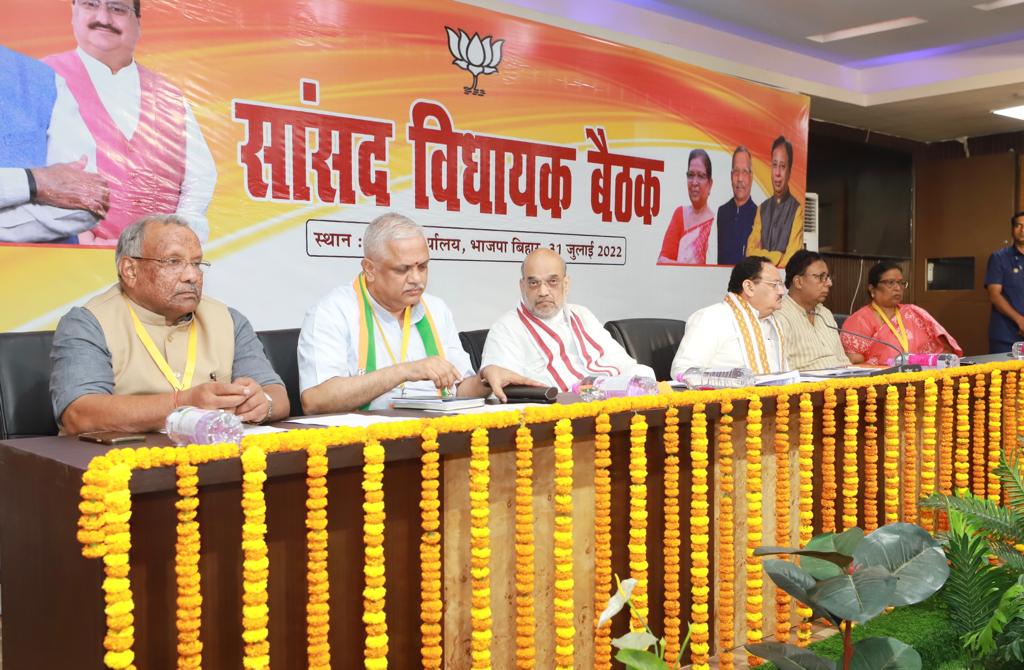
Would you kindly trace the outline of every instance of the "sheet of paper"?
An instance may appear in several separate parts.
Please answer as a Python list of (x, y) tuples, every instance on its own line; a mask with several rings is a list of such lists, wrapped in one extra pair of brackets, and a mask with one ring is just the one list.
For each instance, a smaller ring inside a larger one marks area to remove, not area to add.
[(356, 414), (339, 414), (311, 417), (304, 417), (292, 419), (288, 422), (314, 426), (337, 427), (364, 427), (381, 422), (407, 421), (414, 417), (402, 417)]
[[(473, 408), (465, 409), (450, 413), (461, 414), (473, 414), (488, 413), (508, 411), (518, 411), (527, 407), (540, 407), (545, 405), (541, 403), (512, 403), (508, 404), (489, 404)], [(449, 412), (431, 412), (438, 414), (444, 413), (447, 414)]]
[(271, 433), (286, 432), (289, 429), (276, 427), (268, 425), (253, 425), (253, 426), (244, 426), (245, 435), (267, 434)]

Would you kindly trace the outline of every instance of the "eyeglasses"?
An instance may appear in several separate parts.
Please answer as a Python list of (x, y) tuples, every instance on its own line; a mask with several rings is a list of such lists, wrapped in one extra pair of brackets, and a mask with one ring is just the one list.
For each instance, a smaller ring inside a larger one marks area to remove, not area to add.
[(757, 282), (765, 284), (772, 287), (776, 291), (780, 290), (784, 288), (784, 282), (777, 280), (766, 280), (758, 279)]
[(826, 283), (831, 281), (832, 279), (831, 275), (827, 272), (820, 273), (807, 275), (820, 283)]
[(752, 176), (752, 170), (748, 169), (734, 169), (731, 171), (731, 175), (736, 177), (741, 176)]
[(135, 256), (131, 256), (132, 259), (142, 261), (151, 261), (159, 264), (162, 270), (166, 270), (172, 273), (180, 273), (188, 266), (197, 271), (203, 273), (211, 267), (211, 263), (204, 261), (189, 261), (179, 258), (152, 258)]
[(774, 169), (778, 169), (785, 170), (788, 168), (788, 164), (785, 162), (776, 161), (772, 161), (771, 166)]
[(560, 288), (565, 277), (550, 277), (545, 280), (534, 278), (530, 278), (526, 280), (526, 285), (529, 290), (536, 290), (540, 288), (542, 284), (546, 284), (549, 289), (556, 290)]
[(689, 171), (685, 174), (688, 180), (705, 181), (709, 178), (708, 174), (704, 172)]
[(887, 280), (880, 280), (878, 283), (879, 286), (883, 286), (889, 289), (892, 289), (898, 286), (904, 289), (908, 288), (909, 282), (905, 280), (885, 279)]
[(87, 11), (92, 12), (98, 11), (101, 5), (105, 5), (107, 11), (112, 15), (120, 17), (125, 17), (136, 12), (133, 6), (119, 2), (102, 2), (99, 0), (76, 0), (76, 4), (80, 6)]

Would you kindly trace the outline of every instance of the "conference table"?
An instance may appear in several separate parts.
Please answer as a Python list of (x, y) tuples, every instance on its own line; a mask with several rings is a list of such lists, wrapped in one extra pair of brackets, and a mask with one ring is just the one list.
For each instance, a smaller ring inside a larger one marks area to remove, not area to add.
[[(443, 667), (470, 668), (475, 626), (471, 608), (478, 574), (473, 572), (473, 440), (487, 442), (490, 618), (489, 648), (494, 667), (510, 667), (524, 643), (521, 578), (517, 564), (517, 490), (528, 483), (532, 502), (532, 648), (538, 668), (555, 667), (556, 652), (565, 653), (558, 625), (556, 540), (560, 504), (556, 436), (571, 430), (572, 665), (593, 668), (605, 642), (595, 642), (594, 617), (606, 599), (609, 573), (624, 578), (634, 572), (637, 531), (645, 547), (648, 620), (659, 635), (668, 609), (685, 621), (705, 619), (711, 653), (763, 636), (794, 638), (802, 623), (794, 602), (781, 608), (770, 580), (751, 581), (751, 544), (804, 543), (806, 532), (854, 525), (874, 527), (894, 518), (917, 520), (917, 496), (961, 484), (964, 458), (971, 487), (982, 486), (994, 452), (1017, 444), (1017, 409), (1024, 411), (1017, 375), (1021, 364), (1013, 362), (863, 380), (828, 381), (767, 389), (687, 393), (436, 419), (414, 412), (385, 412), (410, 419), (377, 434), (384, 449), (386, 612), (389, 667), (422, 668), (420, 555), (423, 460), (426, 431), (437, 428), (443, 572)], [(83, 474), (109, 448), (63, 436), (0, 441), (0, 551), (4, 668), (104, 668), (104, 561), (84, 557), (77, 536)], [(140, 669), (174, 667), (178, 658), (175, 559), (178, 492), (174, 467), (137, 468), (131, 475), (131, 587), (134, 600), (134, 664)], [(241, 668), (243, 655), (243, 464), (238, 455), (199, 465), (198, 521), (201, 529), (202, 659), (206, 668)], [(300, 449), (267, 448), (265, 484), (270, 668), (307, 668), (307, 454)], [(352, 429), (327, 450), (328, 562), (331, 666), (358, 667), (364, 660), (364, 447), (375, 434), (371, 428)], [(709, 570), (693, 570), (693, 558), (703, 556), (689, 540), (707, 533)], [(682, 542), (673, 559), (666, 526), (678, 512)], [(895, 449), (901, 476), (893, 492), (889, 450)], [(627, 632), (627, 616), (613, 619), (611, 636)], [(690, 523), (702, 508), (710, 520), (706, 531)], [(294, 435), (318, 435), (311, 427), (282, 422), (277, 427), (303, 429)], [(262, 445), (287, 445), (289, 437), (260, 436)], [(529, 468), (522, 463), (524, 434), (531, 438)], [(167, 446), (166, 436), (150, 435), (145, 446)], [(666, 563), (680, 583), (666, 591)], [(693, 605), (707, 586), (706, 608)], [(808, 494), (814, 499), (813, 522), (806, 507)], [(611, 460), (601, 462), (601, 445), (606, 445)], [(665, 474), (678, 469), (678, 485)]]

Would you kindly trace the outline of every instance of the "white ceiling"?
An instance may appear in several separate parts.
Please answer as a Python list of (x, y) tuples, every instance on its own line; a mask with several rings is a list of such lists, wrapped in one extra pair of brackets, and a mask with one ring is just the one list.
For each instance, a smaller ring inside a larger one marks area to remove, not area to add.
[[(811, 117), (921, 141), (932, 141), (1024, 130), (1024, 122), (991, 114), (991, 109), (1024, 104), (1024, 4), (986, 12), (972, 7), (986, 0), (465, 0), (476, 4), (652, 50), (712, 69), (812, 96)], [(809, 41), (808, 36), (914, 15), (928, 22), (907, 28), (823, 44)]]

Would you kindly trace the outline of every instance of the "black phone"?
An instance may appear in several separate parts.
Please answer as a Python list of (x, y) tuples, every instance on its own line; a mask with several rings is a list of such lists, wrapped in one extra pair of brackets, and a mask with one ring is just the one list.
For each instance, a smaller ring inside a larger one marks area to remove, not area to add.
[(78, 436), (80, 440), (114, 446), (121, 446), (145, 442), (145, 435), (141, 434), (136, 434), (114, 431), (98, 431), (83, 433)]

